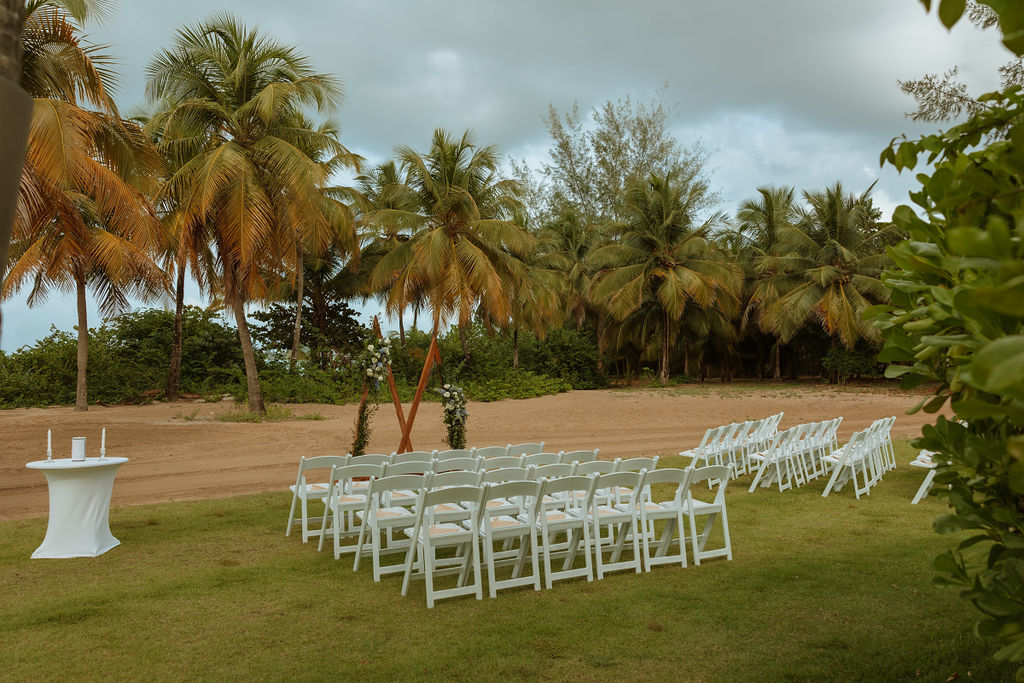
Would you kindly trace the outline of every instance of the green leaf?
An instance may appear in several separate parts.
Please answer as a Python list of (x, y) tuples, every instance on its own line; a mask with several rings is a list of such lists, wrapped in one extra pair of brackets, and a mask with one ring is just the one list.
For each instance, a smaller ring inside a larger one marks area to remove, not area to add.
[(908, 366), (891, 365), (886, 367), (883, 375), (887, 378), (892, 379), (900, 377), (912, 371), (914, 367)]
[(966, 0), (940, 0), (938, 11), (939, 19), (947, 29), (951, 29), (963, 15), (966, 7)]
[[(966, 529), (970, 529), (983, 528), (979, 524), (954, 514), (946, 514), (939, 517), (934, 521), (933, 526), (934, 530), (940, 534), (952, 533)], [(937, 561), (944, 555), (941, 555), (935, 559)]]
[(988, 393), (1011, 396), (1024, 400), (1024, 336), (1014, 335), (1001, 338), (989, 343), (979, 350), (972, 361), (961, 374), (962, 379), (970, 385)]

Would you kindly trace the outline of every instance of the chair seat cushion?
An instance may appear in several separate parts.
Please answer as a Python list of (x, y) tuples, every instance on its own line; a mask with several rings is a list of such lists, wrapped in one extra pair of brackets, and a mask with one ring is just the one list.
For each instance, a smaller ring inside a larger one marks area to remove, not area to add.
[[(309, 484), (299, 487), (299, 494), (301, 495), (310, 496), (319, 494), (321, 495), (326, 493), (329, 488), (329, 484), (326, 482), (319, 482), (317, 483)], [(296, 490), (296, 485), (291, 485), (288, 489), (294, 493)]]

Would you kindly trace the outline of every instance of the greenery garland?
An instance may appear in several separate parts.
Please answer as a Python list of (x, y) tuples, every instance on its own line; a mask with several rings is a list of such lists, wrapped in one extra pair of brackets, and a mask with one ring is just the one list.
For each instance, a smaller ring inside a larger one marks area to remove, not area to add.
[(351, 452), (353, 456), (359, 456), (364, 454), (370, 435), (370, 419), (379, 406), (379, 390), (382, 381), (387, 374), (391, 364), (391, 349), (389, 341), (385, 339), (376, 344), (372, 343), (367, 345), (365, 351), (356, 358), (357, 365), (361, 368), (367, 388), (367, 398), (360, 403), (354, 432)]
[(462, 449), (466, 447), (466, 423), (468, 419), (468, 412), (466, 408), (466, 398), (462, 388), (447, 383), (437, 390), (442, 396), (444, 415), (443, 420), (447, 428), (446, 442), (451, 449)]

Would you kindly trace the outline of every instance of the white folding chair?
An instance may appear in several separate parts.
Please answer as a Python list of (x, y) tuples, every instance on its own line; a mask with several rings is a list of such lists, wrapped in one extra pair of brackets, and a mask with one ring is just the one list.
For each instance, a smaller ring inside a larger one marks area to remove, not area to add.
[(395, 455), (394, 451), (390, 454), (366, 454), (359, 456), (351, 456), (346, 464), (374, 464), (379, 465), (391, 462), (391, 458)]
[[(691, 542), (695, 565), (700, 565), (702, 560), (724, 556), (728, 560), (732, 560), (731, 542), (727, 517), (725, 493), (729, 478), (728, 467), (715, 466), (696, 469), (691, 473), (686, 497), (685, 508), (689, 521)], [(720, 520), (723, 536), (723, 547), (709, 550), (706, 547), (716, 519)], [(713, 499), (705, 500), (694, 497), (693, 492), (698, 489), (694, 485), (706, 481), (712, 484)], [(697, 517), (707, 517), (703, 527), (698, 530)]]
[(473, 449), (449, 449), (447, 450), (440, 450), (435, 452), (434, 460), (442, 461), (454, 458), (472, 458), (477, 457)]
[(409, 462), (430, 462), (434, 460), (434, 456), (437, 451), (408, 451), (406, 452), (393, 454), (391, 458), (391, 464), (399, 464)]
[(867, 429), (853, 434), (848, 442), (831, 453), (824, 461), (831, 471), (831, 476), (821, 497), (827, 497), (833, 490), (840, 491), (847, 482), (852, 480), (856, 500), (863, 493), (870, 494), (871, 478), (868, 461), (870, 457), (867, 446), (868, 434)]
[(564, 451), (559, 453), (561, 463), (574, 463), (572, 462), (585, 463), (594, 461), (598, 459), (599, 449), (591, 450), (578, 450), (566, 452)]
[[(639, 472), (645, 470), (650, 471), (656, 469), (659, 461), (659, 456), (651, 457), (637, 457), (621, 459), (614, 472)], [(633, 489), (627, 486), (618, 486), (610, 491), (612, 501), (616, 504), (622, 504), (624, 500), (628, 500), (633, 495)]]
[(482, 459), (474, 457), (458, 457), (435, 461), (433, 463), (433, 470), (436, 472), (443, 472), (461, 470), (472, 472), (477, 472), (480, 468), (482, 464)]
[(691, 457), (691, 461), (690, 465), (694, 466), (701, 461), (708, 462), (716, 448), (721, 433), (727, 427), (721, 426), (706, 430), (701, 442), (696, 448), (678, 452), (680, 456), (686, 456)]
[(522, 456), (495, 456), (484, 460), (483, 469), (488, 470), (492, 470), (513, 467), (520, 467), (522, 462)]
[[(485, 471), (480, 473), (480, 485), (497, 484), (512, 481), (531, 481), (535, 479), (534, 474), (535, 468), (508, 467), (494, 470)], [(488, 511), (492, 514), (518, 515), (527, 513), (525, 499), (517, 498), (499, 499), (491, 497), (487, 502)]]
[[(637, 573), (642, 572), (637, 523), (637, 506), (636, 491), (645, 470), (640, 472), (618, 472), (596, 476), (593, 488), (587, 503), (587, 510), (591, 517), (597, 578), (602, 580), (606, 572), (632, 569)], [(596, 503), (594, 492), (598, 490), (614, 490), (622, 488), (632, 491), (628, 501), (621, 504), (604, 505)], [(608, 560), (604, 560), (604, 541), (601, 529), (602, 525), (609, 530), (608, 545), (610, 554)], [(632, 556), (625, 560), (620, 559), (627, 540), (631, 542)]]
[[(678, 563), (683, 567), (687, 566), (686, 530), (684, 517), (687, 513), (686, 504), (692, 469), (667, 468), (644, 472), (637, 490), (636, 503), (640, 516), (639, 527), (642, 531), (642, 545), (645, 571), (649, 572), (654, 565)], [(653, 489), (654, 485), (673, 485), (669, 496), (657, 495)], [(664, 522), (660, 536), (655, 535), (657, 522)], [(676, 554), (669, 553), (674, 543), (677, 548)], [(656, 540), (656, 547), (652, 555), (652, 543)]]
[[(310, 530), (308, 522), (308, 500), (312, 498), (322, 501), (326, 495), (329, 487), (329, 481), (319, 481), (309, 482), (307, 473), (313, 471), (320, 470), (329, 476), (331, 468), (345, 465), (350, 457), (346, 456), (316, 456), (308, 458), (302, 456), (300, 460), (296, 483), (289, 488), (293, 494), (286, 531), (286, 537), (290, 535), (292, 528), (297, 524), (301, 527), (303, 544), (311, 537), (319, 537), (322, 533), (322, 529)], [(301, 520), (295, 521), (296, 504), (300, 505)]]
[(560, 464), (561, 459), (558, 453), (540, 452), (523, 456), (521, 460), (520, 466), (535, 466)]
[(545, 442), (541, 442), (537, 443), (532, 443), (508, 444), (507, 449), (508, 454), (516, 456), (530, 455), (544, 452), (544, 448)]
[[(328, 530), (333, 537), (335, 559), (339, 559), (342, 552), (355, 552), (355, 546), (342, 546), (341, 541), (343, 537), (356, 536), (359, 532), (355, 528), (355, 513), (364, 509), (366, 504), (369, 479), (382, 477), (385, 465), (357, 464), (332, 468), (321, 526), (324, 531), (320, 536), (317, 550), (322, 550)], [(353, 481), (360, 478), (367, 480), (367, 486), (357, 491), (353, 489)], [(329, 514), (332, 521), (329, 528), (327, 524)]]
[[(479, 521), (477, 505), (482, 494), (481, 488), (472, 486), (458, 486), (425, 491), (419, 498), (415, 523), (413, 528), (404, 530), (411, 540), (406, 556), (401, 594), (406, 597), (415, 567), (419, 567), (416, 578), (421, 576), (425, 579), (427, 608), (433, 608), (436, 600), (463, 595), (474, 595), (478, 600), (482, 598), (482, 587), (478, 535)], [(469, 520), (464, 523), (438, 520), (437, 509), (453, 505), (469, 510)], [(453, 573), (458, 575), (456, 587), (436, 590), (434, 586), (435, 577)], [(440, 560), (437, 556), (437, 549), (443, 547), (454, 547), (458, 550), (455, 558)], [(471, 572), (473, 577), (473, 584), (466, 585)]]
[[(550, 589), (554, 581), (583, 576), (589, 581), (593, 581), (593, 569), (590, 551), (590, 523), (586, 508), (569, 508), (552, 510), (541, 509), (538, 513), (539, 540), (543, 557), (546, 588)], [(542, 481), (540, 497), (563, 497), (576, 498), (576, 492), (583, 492), (588, 499), (593, 490), (595, 477), (570, 476)], [(552, 556), (564, 558), (561, 570), (552, 569)], [(574, 567), (576, 557), (581, 551), (584, 559), (584, 568)], [(557, 537), (564, 533), (567, 540), (559, 543)]]
[(490, 458), (509, 455), (509, 445), (503, 446), (492, 446), (473, 448), (473, 455), (484, 458)]
[[(406, 491), (419, 491), (427, 485), (429, 475), (413, 474), (380, 477), (372, 481), (368, 490), (366, 504), (363, 510), (356, 514), (362, 521), (352, 570), (357, 572), (368, 533), (371, 550), (374, 582), (378, 582), (383, 575), (402, 572), (405, 568), (403, 563), (386, 567), (381, 564), (381, 555), (407, 551), (408, 542), (394, 543), (393, 530), (411, 527), (415, 521), (415, 514), (407, 504), (392, 504), (391, 493), (400, 493), (404, 499)], [(387, 532), (387, 543), (386, 548), (382, 538), (383, 531)]]
[[(479, 505), (480, 534), (483, 547), (484, 562), (487, 568), (489, 596), (495, 598), (497, 590), (520, 586), (532, 585), (536, 591), (541, 589), (541, 581), (537, 551), (537, 518), (542, 482), (521, 480), (485, 485)], [(501, 507), (510, 499), (525, 500), (525, 512), (515, 515), (501, 513)], [(498, 579), (496, 567), (500, 564), (512, 564), (511, 578)], [(533, 571), (528, 575), (523, 577), (523, 570), (528, 557)], [(496, 550), (494, 544), (500, 541), (503, 546), (501, 550)]]

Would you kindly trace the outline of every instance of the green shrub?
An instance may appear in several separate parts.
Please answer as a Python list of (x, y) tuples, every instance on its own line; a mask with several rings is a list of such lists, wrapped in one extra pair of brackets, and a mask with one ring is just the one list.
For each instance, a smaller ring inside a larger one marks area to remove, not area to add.
[(928, 218), (924, 220), (908, 206), (897, 207), (893, 220), (912, 237), (890, 251), (896, 267), (884, 279), (892, 291), (892, 307), (884, 307), (875, 320), (887, 340), (879, 359), (900, 364), (888, 367), (886, 376), (901, 376), (904, 388), (937, 382), (935, 395), (921, 402), (925, 412), (936, 412), (949, 401), (958, 422), (939, 417), (934, 426), (926, 426), (916, 446), (936, 451), (939, 465), (934, 494), (946, 497), (953, 511), (934, 522), (938, 533), (971, 530), (971, 536), (934, 560), (934, 568), (983, 614), (975, 633), (998, 644), (997, 659), (1024, 662), (1024, 192), (1024, 98), (1017, 87), (983, 97), (986, 109), (968, 122), (943, 133), (891, 146), (881, 157), (898, 168), (914, 168), (919, 154), (925, 154), (935, 171), (919, 175), (923, 187), (910, 196)]

